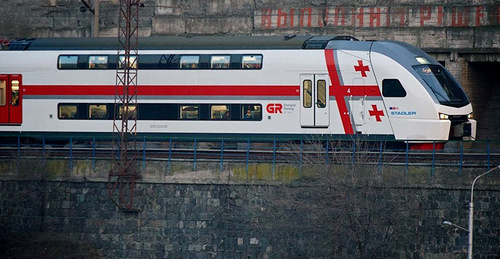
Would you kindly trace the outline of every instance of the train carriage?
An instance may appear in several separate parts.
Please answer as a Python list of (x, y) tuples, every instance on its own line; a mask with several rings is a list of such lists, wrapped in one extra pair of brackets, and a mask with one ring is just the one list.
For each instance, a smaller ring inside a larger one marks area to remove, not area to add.
[[(310, 135), (343, 136), (358, 135), (414, 143), (445, 142), (452, 139), (475, 139), (476, 121), (471, 118), (472, 106), (457, 80), (440, 64), (424, 52), (406, 43), (391, 41), (359, 41), (351, 37), (322, 37), (299, 36), (284, 37), (202, 36), (182, 37), (141, 37), (139, 44), (139, 54), (132, 57), (138, 66), (137, 107), (133, 107), (138, 133), (171, 136), (175, 135), (246, 136), (296, 136)], [(113, 116), (120, 116), (120, 107), (115, 107), (116, 73), (122, 57), (117, 55), (117, 40), (113, 38), (55, 38), (51, 39), (31, 39), (12, 42), (8, 49), (0, 52), (0, 134), (96, 134), (109, 135), (113, 129)]]

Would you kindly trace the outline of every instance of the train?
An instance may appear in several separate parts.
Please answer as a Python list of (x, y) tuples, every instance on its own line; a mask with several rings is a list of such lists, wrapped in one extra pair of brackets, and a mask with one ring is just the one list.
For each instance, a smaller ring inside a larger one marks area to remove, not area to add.
[[(403, 42), (382, 40), (378, 41), (362, 41), (350, 36), (290, 36), (172, 36), (139, 38), (138, 53), (131, 56), (137, 69), (137, 102), (132, 108), (137, 134), (161, 136), (187, 135), (192, 136), (240, 137), (258, 136), (321, 137), (348, 137), (359, 136), (409, 143), (415, 147), (455, 140), (474, 140), (476, 136), (476, 124), (471, 103), (460, 84), (446, 68), (419, 48)], [(115, 103), (117, 75), (123, 56), (119, 55), (117, 38), (36, 38), (11, 41), (6, 49), (0, 51), (0, 136), (19, 136), (71, 134), (109, 136), (113, 131), (113, 119), (119, 117), (120, 109)]]

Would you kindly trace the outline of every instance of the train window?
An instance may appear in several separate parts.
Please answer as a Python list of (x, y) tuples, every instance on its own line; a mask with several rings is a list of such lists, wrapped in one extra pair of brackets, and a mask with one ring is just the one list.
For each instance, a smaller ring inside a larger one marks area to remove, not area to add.
[(90, 69), (104, 69), (108, 68), (108, 56), (89, 56), (88, 63)]
[(242, 105), (241, 108), (241, 116), (242, 120), (261, 120), (262, 118), (262, 108), (260, 104), (252, 104), (250, 105)]
[(136, 120), (137, 118), (137, 110), (135, 105), (128, 105), (128, 108), (123, 106), (124, 105), (120, 105), (119, 108), (118, 118), (122, 120), (122, 116), (124, 116), (130, 120)]
[(229, 55), (215, 55), (210, 57), (210, 68), (215, 69), (228, 69), (230, 66), (230, 62), (231, 56)]
[(230, 109), (229, 105), (212, 105), (211, 108), (211, 119), (214, 120), (230, 120)]
[[(137, 56), (130, 56), (129, 64), (130, 68), (137, 69)], [(125, 56), (120, 56), (119, 59), (119, 64), (118, 62), (119, 69), (124, 69), (126, 64)]]
[(199, 105), (181, 105), (180, 108), (180, 118), (183, 119), (188, 119), (195, 120), (199, 119)]
[(324, 80), (318, 80), (317, 83), (317, 107), (320, 108), (325, 108), (326, 106), (326, 81)]
[(303, 102), (303, 107), (306, 108), (311, 108), (312, 106), (312, 81), (310, 80), (304, 80), (303, 85), (303, 97), (304, 95)]
[(78, 106), (75, 104), (59, 104), (58, 107), (58, 118), (61, 119), (77, 119), (78, 117)]
[(72, 56), (59, 56), (58, 59), (58, 69), (77, 69), (78, 65), (78, 56), (74, 55), (70, 55)]
[(399, 80), (395, 79), (384, 79), (382, 82), (382, 88), (383, 96), (386, 97), (404, 97), (406, 96), (406, 92)]
[(156, 55), (140, 55), (140, 57), (138, 61), (139, 65), (139, 69), (178, 69), (179, 67), (179, 55), (172, 55), (166, 54), (158, 55), (154, 54)]
[(0, 80), (0, 106), (5, 106), (6, 104), (6, 80)]
[(262, 55), (243, 55), (242, 58), (241, 68), (246, 69), (261, 69), (262, 67)]
[(199, 61), (200, 57), (197, 55), (191, 55), (187, 56), (181, 56), (180, 63), (180, 68), (183, 69), (195, 69), (199, 67)]
[(88, 118), (91, 119), (107, 119), (107, 105), (103, 104), (91, 104), (89, 105), (88, 114)]
[(11, 83), (11, 105), (14, 106), (18, 106), (19, 104), (19, 80), (12, 80)]

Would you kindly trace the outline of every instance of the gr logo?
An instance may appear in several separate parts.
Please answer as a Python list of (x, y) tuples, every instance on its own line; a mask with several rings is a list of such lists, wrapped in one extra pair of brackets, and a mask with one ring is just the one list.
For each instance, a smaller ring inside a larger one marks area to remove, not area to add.
[(266, 108), (267, 112), (272, 114), (273, 113), (283, 113), (283, 104), (279, 103), (271, 103), (266, 106)]

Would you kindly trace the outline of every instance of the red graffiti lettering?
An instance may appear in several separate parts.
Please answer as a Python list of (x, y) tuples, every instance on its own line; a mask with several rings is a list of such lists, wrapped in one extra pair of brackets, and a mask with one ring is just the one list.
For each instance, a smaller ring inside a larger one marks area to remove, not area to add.
[(281, 9), (278, 9), (277, 24), (277, 28), (283, 28), (287, 26), (287, 13), (282, 11)]
[(380, 8), (378, 7), (377, 6), (376, 11), (374, 7), (372, 7), (370, 8), (369, 21), (369, 25), (371, 28), (376, 27), (380, 27), (381, 22), (380, 21), (381, 16), (380, 13)]
[(469, 11), (467, 7), (462, 10), (459, 10), (455, 7), (453, 7), (452, 10), (452, 26), (459, 27), (467, 26), (468, 25), (469, 17)]
[[(364, 21), (364, 10), (361, 6), (361, 8), (359, 8), (359, 12), (354, 16), (358, 19), (359, 23), (358, 26), (361, 27), (363, 27)], [(355, 22), (353, 22), (354, 27), (355, 26)], [(354, 18), (353, 19), (354, 21)]]
[(425, 21), (429, 21), (431, 18), (432, 10), (430, 6), (423, 6), (421, 7), (420, 8), (420, 26), (424, 26)]
[(306, 15), (306, 11), (308, 13), (307, 16), (307, 27), (311, 27), (312, 23), (312, 8), (302, 8), (300, 12), (300, 27), (304, 27), (304, 19)]
[(443, 24), (443, 6), (438, 6), (438, 13), (437, 22), (438, 26), (442, 26)]
[(262, 28), (266, 29), (270, 29), (272, 24), (272, 9), (268, 8), (270, 9), (263, 9), (261, 13), (261, 24)]
[(484, 23), (482, 22), (483, 20), (484, 14), (483, 9), (484, 11), (483, 7), (484, 8), (483, 6), (478, 6), (477, 5), (476, 10), (475, 24), (476, 26), (480, 26)]

